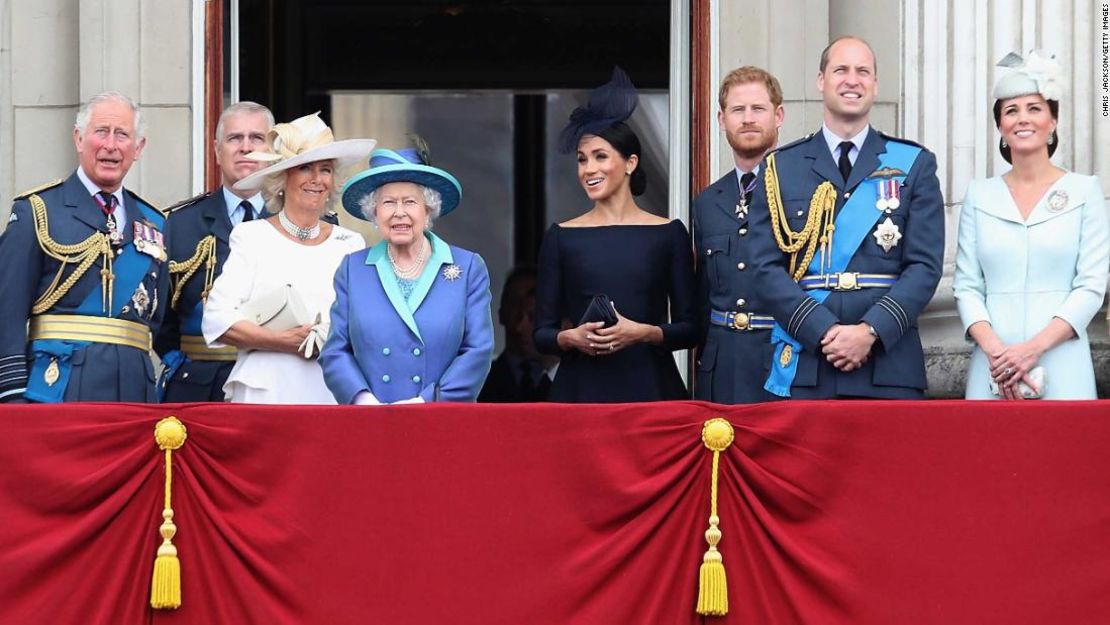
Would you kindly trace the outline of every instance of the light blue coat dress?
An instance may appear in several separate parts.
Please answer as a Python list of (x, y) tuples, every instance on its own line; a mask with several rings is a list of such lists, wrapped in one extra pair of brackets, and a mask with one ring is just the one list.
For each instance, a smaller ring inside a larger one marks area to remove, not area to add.
[(346, 257), (337, 271), (334, 282), (336, 297), (331, 313), (331, 332), (319, 358), (326, 383), (339, 404), (351, 404), (360, 391), (369, 391), (383, 404), (418, 397), (426, 401), (475, 401), (488, 374), (494, 345), (489, 274), (480, 255), (448, 244), (431, 233), (426, 234), (432, 247), (430, 258), (407, 300), (401, 291), (387, 255), (386, 241)]
[[(1001, 177), (973, 181), (969, 186), (961, 214), (954, 291), (964, 331), (978, 321), (989, 321), (1001, 340), (1008, 345), (1031, 339), (1056, 316), (1069, 324), (1078, 336), (1046, 352), (1038, 363), (1046, 368), (1045, 399), (1096, 399), (1096, 387), (1086, 327), (1101, 306), (1106, 291), (1110, 258), (1110, 237), (1102, 187), (1096, 177), (1067, 173), (1039, 201), (1025, 221)], [(993, 399), (987, 356), (977, 346), (971, 358), (966, 394), (967, 399)]]

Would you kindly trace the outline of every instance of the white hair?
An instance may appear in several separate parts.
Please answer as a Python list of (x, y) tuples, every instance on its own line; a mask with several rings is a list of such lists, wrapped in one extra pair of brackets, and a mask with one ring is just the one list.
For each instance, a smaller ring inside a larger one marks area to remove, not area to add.
[(233, 115), (240, 114), (260, 114), (264, 115), (267, 121), (268, 127), (272, 127), (275, 123), (275, 119), (270, 109), (262, 105), (252, 101), (241, 101), (226, 108), (221, 114), (218, 121), (216, 129), (215, 139), (218, 144), (224, 139), (224, 127), (226, 119)]
[[(438, 191), (426, 186), (414, 183), (421, 189), (427, 213), (427, 228), (431, 229), (433, 223), (440, 215), (442, 207), (442, 194)], [(359, 206), (362, 210), (365, 219), (376, 224), (376, 209), (379, 197), (379, 193), (382, 187), (379, 186), (359, 200)]]
[(80, 135), (84, 135), (93, 108), (100, 104), (108, 102), (118, 102), (127, 105), (133, 114), (133, 123), (135, 135), (139, 141), (145, 138), (146, 127), (141, 112), (137, 104), (129, 97), (117, 91), (107, 91), (94, 96), (81, 106), (76, 117), (74, 127)]

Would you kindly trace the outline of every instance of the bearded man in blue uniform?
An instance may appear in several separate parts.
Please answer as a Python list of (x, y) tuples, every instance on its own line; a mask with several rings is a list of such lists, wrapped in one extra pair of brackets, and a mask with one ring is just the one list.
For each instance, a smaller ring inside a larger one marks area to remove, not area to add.
[(700, 194), (695, 200), (692, 215), (700, 322), (702, 326), (702, 337), (698, 351), (694, 398), (725, 404), (761, 402), (778, 399), (763, 388), (769, 359), (770, 337), (774, 319), (759, 308), (758, 295), (750, 255), (750, 205), (758, 179), (760, 164), (767, 152), (775, 146), (785, 114), (781, 88), (776, 78), (761, 68), (746, 66), (731, 71), (722, 81), (719, 94), (718, 122), (733, 152), (734, 168)]
[(229, 238), (232, 229), (241, 222), (269, 217), (260, 191), (234, 191), (233, 185), (265, 164), (247, 157), (250, 152), (268, 147), (268, 134), (274, 123), (273, 115), (267, 108), (257, 103), (244, 101), (230, 106), (222, 113), (217, 126), (214, 149), (221, 176), (221, 187), (170, 207), (167, 211), (167, 236), (171, 278), (171, 293), (164, 322), (155, 342), (155, 348), (165, 365), (158, 384), (159, 398), (165, 402), (224, 402), (223, 386), (236, 360), (235, 347), (208, 348), (200, 331), (204, 303), (229, 254)]
[(155, 402), (154, 370), (150, 354), (152, 332), (158, 329), (167, 292), (167, 268), (162, 213), (122, 185), (125, 176), (146, 145), (141, 112), (131, 99), (115, 91), (96, 95), (80, 109), (72, 132), (80, 166), (64, 181), (56, 181), (17, 196), (0, 243), (0, 324), (0, 400), (56, 403), (64, 401), (112, 401)]
[(870, 126), (870, 112), (878, 90), (875, 55), (865, 40), (846, 36), (833, 42), (823, 51), (817, 83), (824, 100), (824, 124), (819, 132), (769, 154), (752, 206), (752, 256), (761, 305), (777, 322), (772, 332), (773, 353), (765, 388), (776, 395), (801, 399), (836, 398), (922, 398), (927, 385), (923, 352), (916, 320), (932, 297), (941, 276), (944, 241), (943, 203), (933, 153), (914, 143), (882, 134)]

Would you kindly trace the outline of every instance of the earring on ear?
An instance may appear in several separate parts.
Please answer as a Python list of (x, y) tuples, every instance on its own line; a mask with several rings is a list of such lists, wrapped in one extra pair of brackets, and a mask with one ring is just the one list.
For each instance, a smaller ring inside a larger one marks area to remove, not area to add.
[(1055, 140), (1055, 130), (1054, 133), (1050, 135), (1047, 141), (1047, 144), (1050, 145), (1054, 144)]
[(1007, 148), (1008, 146), (1007, 141), (1006, 143), (1005, 139), (1002, 139), (1001, 142), (1001, 147), (1003, 148)]

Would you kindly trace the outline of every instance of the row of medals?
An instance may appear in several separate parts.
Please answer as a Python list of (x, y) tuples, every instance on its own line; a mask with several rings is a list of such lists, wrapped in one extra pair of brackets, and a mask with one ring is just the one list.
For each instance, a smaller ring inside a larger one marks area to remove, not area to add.
[[(133, 221), (134, 233), (133, 239), (136, 250), (149, 256), (159, 261), (164, 261), (167, 257), (162, 233), (151, 225), (139, 220)], [(127, 314), (132, 307), (139, 317), (144, 317), (153, 315), (158, 306), (157, 291), (152, 297), (141, 281), (131, 297), (131, 306), (124, 306), (120, 314)], [(123, 242), (123, 236), (119, 229), (114, 215), (107, 215), (107, 221), (108, 237), (117, 254), (121, 253), (120, 247)]]
[(902, 234), (898, 227), (892, 220), (890, 215), (901, 206), (900, 194), (902, 189), (899, 181), (891, 176), (875, 179), (877, 194), (875, 208), (887, 216), (885, 220), (877, 226), (873, 235), (878, 245), (883, 248), (884, 252), (888, 252), (899, 244)]

